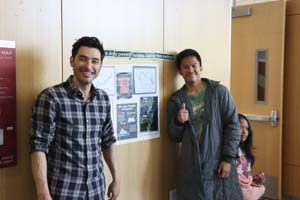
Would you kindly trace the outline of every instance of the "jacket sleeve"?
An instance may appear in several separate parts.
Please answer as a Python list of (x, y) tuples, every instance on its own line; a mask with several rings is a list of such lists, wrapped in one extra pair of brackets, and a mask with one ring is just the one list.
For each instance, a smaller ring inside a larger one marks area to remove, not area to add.
[(179, 99), (177, 99), (173, 96), (169, 99), (167, 107), (167, 118), (168, 134), (171, 141), (178, 143), (182, 141), (182, 138), (184, 130), (184, 124), (180, 124), (177, 120), (177, 114), (179, 110), (180, 106)]
[(236, 157), (238, 148), (240, 142), (240, 138), (239, 123), (236, 107), (233, 99), (226, 87), (222, 86), (221, 85), (222, 90), (220, 100), (221, 115), (223, 123), (223, 134), (222, 155), (222, 160), (228, 162), (232, 163), (233, 159)]

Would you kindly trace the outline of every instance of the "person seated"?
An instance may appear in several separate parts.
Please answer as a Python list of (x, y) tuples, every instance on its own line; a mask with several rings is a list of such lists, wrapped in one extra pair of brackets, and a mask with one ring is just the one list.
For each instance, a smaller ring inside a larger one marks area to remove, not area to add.
[(252, 140), (253, 136), (253, 132), (249, 121), (246, 116), (242, 114), (238, 114), (240, 125), (240, 132), (241, 136), (240, 145), (239, 145), (237, 158), (235, 160), (235, 165), (238, 175), (238, 177), (242, 192), (243, 196), (243, 200), (256, 200), (260, 198), (264, 194), (265, 190), (265, 186), (263, 184), (265, 180), (264, 174), (265, 173), (261, 172), (253, 176), (250, 173), (255, 160), (255, 158), (252, 151), (253, 147)]

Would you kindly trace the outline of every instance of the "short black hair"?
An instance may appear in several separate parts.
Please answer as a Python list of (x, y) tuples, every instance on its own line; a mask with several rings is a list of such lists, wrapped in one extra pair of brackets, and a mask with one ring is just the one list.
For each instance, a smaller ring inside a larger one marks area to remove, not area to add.
[(182, 51), (176, 56), (176, 65), (179, 70), (180, 68), (182, 59), (184, 59), (186, 57), (192, 56), (196, 57), (196, 58), (199, 62), (201, 68), (202, 64), (201, 57), (200, 55), (196, 50), (192, 49), (186, 49)]
[(105, 54), (105, 53), (102, 42), (101, 43), (97, 37), (95, 37), (83, 36), (75, 42), (72, 46), (72, 57), (74, 58), (77, 54), (80, 47), (84, 46), (92, 48), (95, 48), (99, 50), (101, 55), (101, 61), (103, 61)]

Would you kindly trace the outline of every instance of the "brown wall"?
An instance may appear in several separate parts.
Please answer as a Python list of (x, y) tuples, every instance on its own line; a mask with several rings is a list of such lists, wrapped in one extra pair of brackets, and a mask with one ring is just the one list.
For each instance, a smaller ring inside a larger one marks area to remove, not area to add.
[[(184, 48), (196, 48), (202, 54), (206, 68), (205, 73), (218, 80), (222, 80), (224, 84), (229, 84), (230, 10), (229, 4), (222, 1), (210, 5), (210, 0), (197, 1), (191, 0), (184, 1), (160, 0), (134, 0), (129, 2), (123, 0), (115, 1), (89, 0), (85, 1), (75, 0), (50, 0), (40, 1), (30, 0), (22, 1), (0, 0), (0, 40), (15, 40), (17, 52), (17, 134), (18, 164), (14, 167), (0, 169), (0, 200), (10, 200), (19, 199), (30, 200), (35, 199), (35, 190), (30, 169), (30, 159), (27, 147), (30, 128), (30, 117), (32, 104), (37, 94), (44, 88), (63, 81), (72, 73), (68, 63), (72, 44), (74, 40), (84, 35), (95, 35), (101, 39), (106, 49), (152, 52), (177, 52)], [(160, 67), (160, 109), (161, 113), (160, 128), (161, 138), (117, 146), (119, 168), (121, 173), (122, 181), (120, 200), (164, 200), (169, 199), (169, 190), (174, 189), (174, 181), (177, 147), (168, 140), (166, 132), (166, 119), (165, 112), (167, 99), (172, 92), (182, 84), (177, 77), (173, 62), (163, 61), (105, 58), (104, 64), (124, 63), (158, 63)], [(212, 22), (208, 22), (207, 17), (209, 13), (213, 13)], [(106, 172), (109, 181), (110, 175)]]
[(299, 199), (300, 195), (299, 187), (300, 183), (300, 148), (299, 144), (300, 138), (299, 130), (300, 128), (299, 119), (300, 99), (300, 82), (299, 78), (300, 70), (299, 66), (300, 62), (299, 52), (300, 52), (300, 0), (287, 0), (286, 20), (285, 51), (285, 62), (284, 97), (284, 103), (283, 146), (283, 194), (289, 197), (293, 197)]
[(30, 118), (31, 108), (34, 98), (42, 88), (61, 82), (62, 78), (61, 40), (61, 20), (60, 16), (61, 8), (60, 1), (38, 1), (32, 0), (18, 1), (0, 0), (0, 36), (1, 40), (15, 40), (17, 49), (16, 51), (17, 57), (16, 56), (17, 102), (17, 160), (18, 164), (14, 167), (0, 169), (0, 200), (31, 199), (35, 199), (34, 188), (31, 176), (29, 155), (27, 146), (30, 127)]

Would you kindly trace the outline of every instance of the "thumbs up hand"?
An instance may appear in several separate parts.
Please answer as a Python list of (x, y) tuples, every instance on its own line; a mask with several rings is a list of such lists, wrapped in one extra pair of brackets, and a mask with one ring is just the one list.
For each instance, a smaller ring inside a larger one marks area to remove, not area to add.
[(177, 119), (178, 121), (183, 124), (184, 123), (188, 121), (189, 119), (189, 113), (185, 106), (185, 103), (183, 103), (179, 111), (178, 110)]

